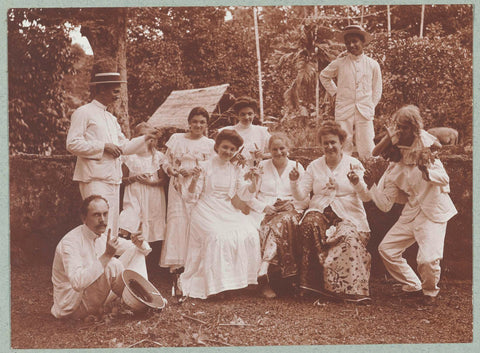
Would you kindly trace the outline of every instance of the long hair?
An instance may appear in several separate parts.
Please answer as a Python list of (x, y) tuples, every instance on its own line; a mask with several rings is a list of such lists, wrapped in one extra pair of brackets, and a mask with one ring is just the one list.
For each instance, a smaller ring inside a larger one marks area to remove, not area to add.
[(416, 134), (418, 134), (423, 127), (423, 120), (421, 116), (420, 111), (418, 107), (414, 105), (405, 105), (396, 111), (393, 116), (394, 121), (409, 125), (413, 127)]

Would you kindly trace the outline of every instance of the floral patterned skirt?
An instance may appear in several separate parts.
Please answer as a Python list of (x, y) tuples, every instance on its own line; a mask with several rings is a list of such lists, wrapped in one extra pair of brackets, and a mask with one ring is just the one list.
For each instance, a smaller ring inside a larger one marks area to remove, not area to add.
[(298, 267), (297, 262), (301, 248), (298, 245), (298, 224), (302, 214), (294, 210), (277, 213), (273, 215), (266, 215), (261, 224), (259, 229), (262, 256), (262, 260), (278, 266), (282, 277), (284, 278), (296, 275), (298, 271)]
[(306, 215), (299, 226), (298, 231), (301, 240), (302, 254), (300, 265), (300, 287), (306, 289), (331, 292), (340, 295), (352, 295), (369, 296), (369, 282), (371, 262), (371, 257), (366, 248), (369, 238), (369, 233), (357, 231), (355, 226), (349, 221), (342, 220), (336, 216), (326, 215), (317, 211), (312, 211)]

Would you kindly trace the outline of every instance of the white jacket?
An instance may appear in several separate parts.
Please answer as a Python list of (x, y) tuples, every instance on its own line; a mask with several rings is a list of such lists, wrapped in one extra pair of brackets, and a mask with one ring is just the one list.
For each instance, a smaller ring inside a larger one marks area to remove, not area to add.
[(74, 172), (73, 181), (89, 182), (93, 180), (99, 180), (111, 184), (120, 184), (122, 179), (121, 161), (120, 158), (114, 158), (108, 154), (104, 154), (104, 147), (106, 143), (112, 143), (118, 146), (122, 149), (122, 154), (134, 154), (141, 151), (146, 148), (144, 135), (128, 141), (123, 134), (115, 116), (114, 116), (106, 110), (106, 106), (95, 100), (80, 107), (72, 114), (71, 125), (68, 132), (66, 146), (68, 151), (77, 156), (77, 161)]
[[(349, 53), (346, 56), (340, 57), (331, 62), (320, 74), (320, 81), (329, 94), (333, 96), (336, 95), (335, 102), (335, 119), (338, 121), (346, 120), (354, 116), (355, 107), (366, 120), (373, 120), (376, 106), (380, 100), (382, 92), (382, 78), (379, 64), (373, 59), (363, 54), (356, 56)], [(337, 84), (333, 80), (336, 76)]]

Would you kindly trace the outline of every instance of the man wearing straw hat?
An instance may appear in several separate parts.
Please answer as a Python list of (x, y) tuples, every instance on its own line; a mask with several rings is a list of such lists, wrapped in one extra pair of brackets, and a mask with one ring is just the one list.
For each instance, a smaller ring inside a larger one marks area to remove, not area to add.
[[(344, 149), (347, 153), (357, 152), (361, 159), (371, 157), (374, 146), (374, 128), (373, 123), (375, 108), (381, 98), (382, 90), (382, 80), (380, 66), (375, 60), (363, 54), (363, 49), (371, 40), (371, 36), (360, 25), (348, 25), (340, 35), (340, 40), (344, 42), (348, 53), (335, 59), (320, 73), (320, 81), (328, 93), (335, 98), (335, 119), (347, 133)], [(337, 84), (332, 80), (337, 77)]]
[[(57, 318), (69, 317), (76, 319), (81, 319), (91, 314), (95, 315), (103, 312), (105, 303), (123, 294), (124, 285), (122, 275), (124, 269), (130, 269), (147, 278), (145, 257), (152, 250), (139, 232), (131, 232), (131, 241), (119, 237), (109, 229), (106, 233), (109, 206), (107, 200), (99, 195), (90, 195), (83, 201), (80, 211), (83, 223), (70, 231), (61, 239), (56, 248), (52, 269), (53, 296), (54, 302), (50, 312)], [(120, 256), (117, 260), (116, 256)]]
[[(73, 181), (78, 181), (82, 200), (93, 194), (99, 194), (108, 200), (110, 207), (108, 225), (114, 235), (118, 233), (119, 199), (119, 189), (122, 179), (121, 161), (118, 157), (122, 154), (134, 154), (146, 148), (146, 141), (156, 138), (155, 134), (149, 134), (128, 140), (123, 134), (115, 116), (107, 111), (107, 107), (112, 106), (120, 97), (120, 85), (127, 82), (122, 80), (119, 73), (109, 68), (97, 71), (90, 84), (93, 89), (94, 99), (89, 103), (78, 108), (72, 115), (70, 128), (68, 132), (66, 145), (69, 152), (77, 156), (77, 160), (73, 177)], [(102, 62), (104, 67), (112, 66), (107, 63)]]

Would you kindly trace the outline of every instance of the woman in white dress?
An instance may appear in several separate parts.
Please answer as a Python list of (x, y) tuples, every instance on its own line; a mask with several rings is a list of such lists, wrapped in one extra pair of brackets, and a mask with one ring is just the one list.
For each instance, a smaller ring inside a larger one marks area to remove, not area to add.
[(208, 160), (213, 153), (213, 147), (215, 142), (204, 135), (206, 131), (209, 118), (209, 113), (203, 108), (197, 107), (192, 109), (188, 117), (188, 121), (190, 130), (186, 133), (177, 133), (172, 135), (167, 143), (166, 160), (163, 166), (165, 171), (170, 177), (170, 181), (168, 193), (167, 224), (166, 235), (160, 263), (161, 267), (169, 267), (171, 272), (179, 272), (184, 265), (187, 249), (187, 241), (188, 227), (191, 208), (191, 203), (186, 201), (186, 195), (188, 187), (192, 178), (192, 172), (197, 162)]
[[(121, 156), (123, 164), (122, 166), (123, 176), (122, 182), (125, 186), (125, 191), (123, 201), (123, 209), (119, 218), (119, 229), (132, 233), (141, 232), (146, 241), (150, 243), (152, 251), (147, 258), (147, 264), (150, 269), (157, 265), (160, 257), (161, 241), (164, 240), (166, 211), (166, 202), (164, 188), (167, 178), (161, 167), (165, 159), (164, 154), (157, 150), (154, 145), (155, 141), (152, 140), (147, 149), (137, 154)], [(144, 122), (139, 124), (135, 128), (135, 136), (140, 136), (146, 133), (152, 129), (149, 124)]]
[(275, 298), (276, 294), (269, 285), (268, 278), (269, 267), (272, 263), (282, 278), (294, 279), (298, 270), (297, 262), (299, 255), (299, 251), (297, 228), (304, 209), (308, 206), (309, 196), (301, 201), (295, 201), (291, 191), (289, 173), (295, 168), (302, 176), (304, 172), (302, 165), (288, 158), (288, 146), (290, 142), (286, 135), (278, 133), (269, 138), (268, 150), (273, 158), (260, 162), (260, 168), (262, 172), (255, 198), (246, 203), (254, 210), (251, 214), (256, 220), (259, 226), (262, 260), (258, 275), (258, 279), (263, 296), (267, 298)]
[[(241, 136), (244, 142), (241, 148), (241, 153), (237, 154), (236, 158), (241, 165), (254, 164), (253, 160), (260, 161), (264, 158), (269, 158), (268, 147), (268, 142), (271, 136), (266, 127), (252, 124), (258, 111), (258, 106), (257, 101), (249, 97), (240, 97), (235, 102), (232, 108), (234, 111), (238, 120), (238, 124), (231, 126), (227, 126), (219, 130), (220, 132), (226, 129), (234, 130)], [(236, 196), (232, 200), (235, 207), (240, 209), (244, 214), (249, 214), (250, 208)]]
[(268, 154), (268, 142), (271, 135), (268, 131), (267, 127), (252, 124), (255, 117), (258, 112), (258, 106), (257, 101), (249, 97), (240, 97), (235, 102), (232, 108), (234, 111), (238, 120), (238, 124), (231, 126), (227, 126), (219, 130), (219, 132), (226, 129), (234, 130), (241, 136), (244, 141), (241, 155), (246, 159), (252, 159), (252, 155), (256, 154), (256, 155), (261, 157), (261, 154)]
[(257, 283), (257, 273), (260, 262), (260, 248), (258, 232), (251, 217), (243, 214), (231, 204), (231, 199), (236, 193), (244, 200), (252, 199), (259, 176), (251, 171), (245, 175), (252, 183), (246, 183), (242, 169), (231, 163), (232, 158), (244, 141), (235, 131), (226, 130), (219, 133), (216, 139), (215, 146), (216, 155), (206, 162), (200, 163), (198, 167), (194, 169), (194, 176), (188, 190), (191, 198), (198, 201), (192, 211), (189, 235), (189, 249), (185, 265), (185, 271), (180, 275), (179, 284), (184, 296), (204, 299), (212, 295), (225, 291), (243, 288)]

